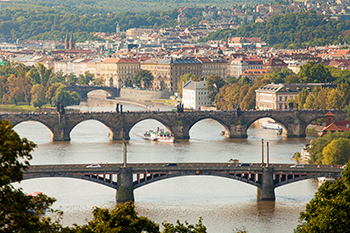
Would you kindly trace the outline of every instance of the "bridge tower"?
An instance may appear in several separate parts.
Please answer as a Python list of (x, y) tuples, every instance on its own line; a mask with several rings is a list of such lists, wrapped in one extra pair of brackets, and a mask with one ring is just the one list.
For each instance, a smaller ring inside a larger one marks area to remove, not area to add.
[(127, 142), (123, 141), (123, 167), (120, 167), (118, 176), (117, 181), (118, 179), (118, 189), (116, 195), (116, 201), (121, 204), (126, 202), (129, 201), (133, 201), (134, 203), (133, 183), (133, 179), (132, 168), (128, 168), (127, 165), (127, 156), (126, 143)]
[(264, 167), (263, 170), (261, 186), (261, 188), (258, 187), (256, 192), (257, 200), (262, 201), (266, 200), (267, 201), (274, 201), (275, 199), (275, 193), (274, 189), (275, 189), (274, 185), (273, 174), (273, 168), (271, 167)]

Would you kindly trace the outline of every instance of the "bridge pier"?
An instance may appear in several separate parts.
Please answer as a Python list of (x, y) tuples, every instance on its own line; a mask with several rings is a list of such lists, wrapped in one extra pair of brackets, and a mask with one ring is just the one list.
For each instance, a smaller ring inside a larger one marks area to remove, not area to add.
[(263, 170), (261, 185), (261, 188), (258, 187), (256, 192), (257, 200), (260, 201), (274, 201), (275, 199), (275, 193), (274, 189), (275, 189), (273, 177), (273, 168), (271, 167), (264, 167)]
[(293, 123), (287, 124), (288, 129), (287, 133), (287, 137), (306, 137), (305, 128), (306, 130), (307, 125), (303, 124), (300, 119), (295, 119), (295, 122)]
[(233, 125), (231, 123), (230, 128), (229, 136), (228, 137), (225, 131), (225, 137), (234, 138), (246, 138), (248, 137), (247, 132), (247, 125), (239, 125), (241, 124)]
[(66, 115), (61, 113), (57, 116), (59, 117), (58, 122), (51, 130), (52, 134), (51, 132), (50, 139), (53, 141), (69, 141), (71, 140), (70, 135), (70, 128), (68, 124), (66, 124)]
[(187, 139), (191, 138), (189, 136), (189, 132), (190, 128), (189, 125), (184, 125), (185, 124), (181, 125), (174, 125), (171, 127), (171, 131), (173, 135), (174, 134), (175, 139)]
[(116, 201), (121, 204), (126, 202), (129, 201), (133, 201), (134, 203), (133, 183), (133, 181), (132, 168), (122, 167), (120, 167), (117, 181), (118, 187), (118, 189), (116, 193)]

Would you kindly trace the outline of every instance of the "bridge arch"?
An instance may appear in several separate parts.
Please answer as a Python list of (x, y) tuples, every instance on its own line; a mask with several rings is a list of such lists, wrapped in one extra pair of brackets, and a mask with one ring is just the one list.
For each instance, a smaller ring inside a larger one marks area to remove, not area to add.
[(336, 179), (340, 177), (327, 173), (324, 174), (302, 174), (298, 176), (291, 179), (289, 179), (279, 182), (278, 181), (275, 185), (276, 188), (287, 184), (294, 183), (300, 181), (311, 179), (317, 178), (320, 177), (332, 177)]
[(89, 122), (97, 122), (104, 126), (104, 127), (108, 129), (109, 133), (108, 136), (110, 139), (113, 138), (113, 132), (111, 128), (108, 123), (103, 120), (96, 118), (88, 118), (90, 119), (85, 119), (81, 121), (76, 122), (73, 124), (71, 126), (68, 133), (70, 134), (68, 135), (71, 135), (73, 130), (77, 128), (76, 127), (80, 125), (81, 124), (85, 124)]
[[(150, 120), (155, 121), (159, 123), (165, 127), (168, 132), (172, 134), (173, 133), (172, 130), (171, 126), (165, 121), (164, 120), (157, 117), (150, 116), (146, 116), (148, 117), (145, 117), (134, 122), (130, 127), (127, 133), (128, 133), (129, 138), (130, 137), (130, 133), (135, 127), (136, 125), (136, 128), (138, 124), (145, 121)], [(146, 130), (150, 130), (152, 129), (148, 129)], [(155, 130), (154, 128), (153, 130)]]
[(90, 176), (85, 174), (86, 175), (79, 175), (59, 173), (54, 173), (53, 175), (43, 174), (35, 175), (31, 176), (27, 175), (23, 177), (23, 180), (37, 179), (44, 178), (65, 178), (78, 179), (92, 182), (100, 184), (117, 190), (118, 188), (117, 182), (112, 181), (111, 183), (109, 179), (107, 181), (103, 179), (103, 177), (98, 176), (94, 175)]
[(161, 180), (173, 178), (185, 176), (194, 176), (192, 177), (199, 176), (214, 176), (224, 178), (232, 179), (246, 183), (260, 188), (261, 184), (251, 179), (244, 177), (240, 176), (236, 176), (232, 174), (228, 174), (215, 172), (199, 172), (199, 174), (193, 174), (193, 172), (183, 172), (179, 173), (165, 174), (166, 173), (156, 175), (151, 178), (147, 179), (147, 180), (144, 178), (140, 180), (141, 182), (134, 181), (134, 189), (140, 188), (141, 187)]
[[(39, 123), (39, 124), (44, 126), (47, 130), (48, 129), (50, 135), (50, 139), (51, 139), (55, 136), (54, 135), (53, 131), (50, 126), (43, 121), (39, 119), (34, 119), (36, 120), (32, 119), (27, 119), (13, 123), (11, 121), (11, 125), (12, 124), (14, 128), (17, 127), (22, 127), (20, 126), (24, 123), (30, 122), (28, 123), (32, 122)], [(17, 131), (16, 128), (15, 131)]]
[(270, 116), (261, 116), (254, 118), (252, 121), (247, 124), (247, 128), (249, 128), (252, 124), (261, 119), (268, 118), (272, 119), (273, 120), (277, 123), (283, 127), (283, 129), (288, 130), (288, 128), (282, 120), (277, 118), (278, 117)]
[(224, 133), (225, 137), (230, 137), (226, 135), (230, 135), (230, 128), (225, 122), (218, 118), (211, 116), (205, 116), (194, 120), (189, 126), (188, 132), (190, 132), (193, 127), (198, 123), (205, 120), (212, 120), (220, 124), (224, 129)]

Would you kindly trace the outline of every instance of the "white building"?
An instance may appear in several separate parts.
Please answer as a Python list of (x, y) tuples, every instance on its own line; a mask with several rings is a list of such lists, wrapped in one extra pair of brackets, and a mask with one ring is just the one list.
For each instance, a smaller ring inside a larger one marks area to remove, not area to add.
[(206, 106), (211, 104), (211, 101), (207, 98), (208, 92), (207, 87), (207, 83), (204, 79), (204, 81), (195, 82), (191, 80), (184, 84), (183, 89), (182, 102), (185, 109), (201, 110), (201, 106)]

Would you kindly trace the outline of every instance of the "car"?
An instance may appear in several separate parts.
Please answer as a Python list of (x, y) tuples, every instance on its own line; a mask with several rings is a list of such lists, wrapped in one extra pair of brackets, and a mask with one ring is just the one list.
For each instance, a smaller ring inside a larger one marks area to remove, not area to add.
[(163, 166), (163, 167), (176, 166), (178, 165), (175, 163), (169, 163), (164, 165)]
[(240, 166), (250, 166), (250, 164), (248, 163), (244, 163), (240, 164)]
[(101, 167), (101, 165), (97, 164), (92, 164), (85, 167), (88, 168), (94, 168)]
[(304, 165), (300, 164), (294, 164), (296, 165), (291, 165), (290, 168), (304, 168)]

